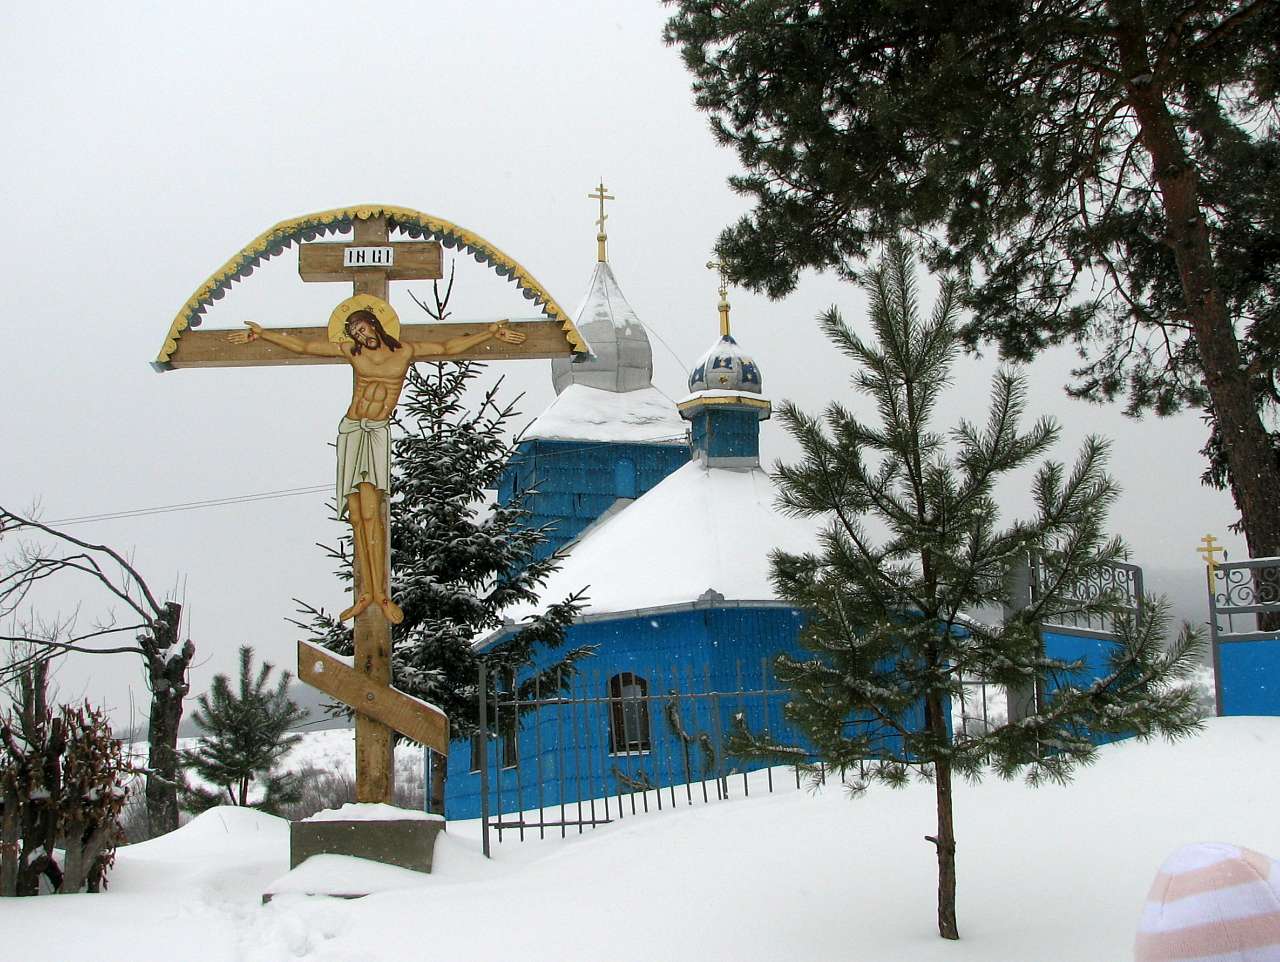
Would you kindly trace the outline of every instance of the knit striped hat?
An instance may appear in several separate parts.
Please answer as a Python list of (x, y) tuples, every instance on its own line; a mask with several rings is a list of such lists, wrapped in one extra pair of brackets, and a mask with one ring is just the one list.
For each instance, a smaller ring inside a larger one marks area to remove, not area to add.
[(1145, 904), (1135, 944), (1134, 962), (1280, 962), (1280, 862), (1254, 851), (1220, 843), (1188, 845), (1178, 850), (1162, 865)]

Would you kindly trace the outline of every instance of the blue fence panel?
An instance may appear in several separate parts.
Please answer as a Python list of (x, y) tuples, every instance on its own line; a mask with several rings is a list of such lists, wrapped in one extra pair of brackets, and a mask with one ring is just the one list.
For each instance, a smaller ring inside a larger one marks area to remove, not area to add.
[(1220, 715), (1280, 715), (1280, 637), (1247, 641), (1235, 641), (1219, 644), (1217, 654), (1219, 683), (1221, 692)]

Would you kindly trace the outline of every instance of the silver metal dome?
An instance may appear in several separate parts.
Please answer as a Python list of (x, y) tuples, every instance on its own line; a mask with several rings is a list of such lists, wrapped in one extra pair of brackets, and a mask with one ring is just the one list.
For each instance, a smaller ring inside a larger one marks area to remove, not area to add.
[(719, 390), (760, 394), (762, 390), (762, 380), (759, 368), (751, 357), (745, 354), (731, 335), (725, 333), (696, 364), (689, 378), (689, 392), (694, 393), (710, 390)]
[(607, 262), (597, 263), (587, 295), (575, 316), (575, 324), (591, 347), (594, 357), (580, 361), (558, 358), (552, 360), (553, 383), (557, 396), (573, 383), (618, 393), (650, 388), (652, 379), (652, 351), (646, 332), (636, 313), (626, 301)]

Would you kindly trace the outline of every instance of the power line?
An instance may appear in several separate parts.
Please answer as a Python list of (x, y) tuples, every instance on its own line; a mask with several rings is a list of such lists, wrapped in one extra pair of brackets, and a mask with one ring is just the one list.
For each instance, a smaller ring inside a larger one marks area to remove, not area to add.
[[(170, 504), (64, 518), (42, 523), (55, 527), (60, 527), (114, 520), (135, 518), (237, 504), (252, 503), (333, 491), (333, 484), (323, 484)], [(581, 443), (577, 446), (543, 454), (542, 458), (566, 456), (585, 449), (606, 446), (621, 446), (634, 443), (660, 443), (682, 440), (684, 435), (668, 435), (659, 437), (636, 439), (625, 441), (604, 441)], [(555, 441), (559, 439), (542, 439)]]
[(178, 512), (233, 504), (248, 503), (314, 494), (332, 490), (332, 484), (325, 484), (263, 492), (157, 506), (66, 518), (47, 522), (51, 526), (67, 526), (95, 522)]

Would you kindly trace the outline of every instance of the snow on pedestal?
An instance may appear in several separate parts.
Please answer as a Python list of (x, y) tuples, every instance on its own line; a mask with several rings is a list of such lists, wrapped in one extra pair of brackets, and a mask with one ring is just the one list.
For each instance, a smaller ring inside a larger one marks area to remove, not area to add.
[(333, 821), (388, 821), (415, 820), (444, 822), (442, 815), (410, 809), (406, 809), (384, 803), (346, 803), (339, 808), (322, 810), (301, 821), (308, 822)]

